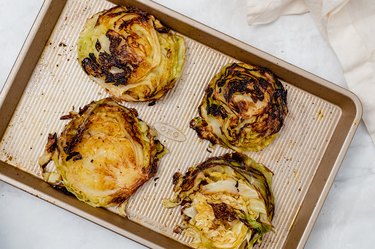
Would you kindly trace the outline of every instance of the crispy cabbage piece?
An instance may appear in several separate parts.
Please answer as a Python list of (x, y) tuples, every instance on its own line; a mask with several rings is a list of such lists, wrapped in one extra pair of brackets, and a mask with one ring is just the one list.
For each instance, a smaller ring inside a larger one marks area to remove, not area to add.
[(185, 45), (184, 38), (172, 32), (153, 16), (136, 8), (118, 6), (98, 13), (88, 19), (80, 35), (77, 43), (78, 51), (78, 60), (85, 72), (114, 98), (123, 101), (145, 101), (158, 100), (163, 96), (174, 86), (182, 71), (185, 55)]
[(212, 144), (220, 144), (225, 147), (230, 148), (238, 152), (253, 151), (260, 151), (273, 141), (282, 127), (286, 116), (288, 112), (287, 105), (287, 92), (281, 83), (270, 70), (261, 67), (240, 63), (233, 63), (225, 66), (210, 82), (206, 90), (204, 98), (199, 108), (199, 117), (194, 118), (190, 123), (190, 127), (194, 129), (200, 138), (209, 140)]
[(256, 244), (261, 242), (264, 234), (273, 230), (272, 221), (274, 210), (274, 198), (271, 187), (273, 173), (263, 165), (243, 154), (233, 153), (218, 157), (213, 157), (198, 165), (188, 169), (184, 176), (178, 172), (173, 176), (174, 190), (174, 197), (164, 200), (163, 205), (169, 208), (175, 207), (180, 205), (184, 223), (178, 227), (194, 238), (192, 244), (193, 248), (224, 248), (228, 249), (243, 248), (251, 249)]
[[(94, 207), (105, 207), (126, 205), (126, 201), (138, 188), (156, 174), (158, 162), (166, 152), (164, 147), (155, 137), (157, 133), (138, 117), (135, 109), (129, 109), (118, 104), (111, 98), (107, 98), (88, 104), (78, 112), (72, 112), (68, 115), (63, 116), (62, 119), (70, 119), (59, 137), (55, 134), (50, 134), (44, 153), (39, 159), (43, 178), (54, 187), (68, 191), (76, 196), (80, 200)], [(52, 159), (56, 169), (48, 170), (47, 165)]]

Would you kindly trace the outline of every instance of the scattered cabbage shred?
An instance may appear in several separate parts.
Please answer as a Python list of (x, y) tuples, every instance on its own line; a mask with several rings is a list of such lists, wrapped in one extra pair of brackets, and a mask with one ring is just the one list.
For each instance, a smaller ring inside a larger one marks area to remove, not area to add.
[(175, 196), (171, 199), (164, 200), (164, 206), (170, 208), (180, 205), (183, 218), (183, 222), (180, 226), (186, 233), (194, 238), (192, 246), (196, 248), (223, 248), (227, 249), (244, 248), (251, 249), (256, 244), (261, 242), (264, 234), (272, 230), (272, 220), (274, 212), (274, 199), (271, 187), (273, 173), (263, 165), (243, 154), (233, 153), (218, 157), (213, 157), (198, 165), (190, 168), (183, 177), (179, 172), (173, 176)]
[(230, 148), (238, 152), (253, 151), (257, 151), (261, 150), (273, 141), (282, 127), (287, 113), (287, 92), (281, 83), (270, 70), (261, 67), (240, 63), (233, 63), (225, 66), (210, 82), (201, 105), (199, 107), (199, 113), (200, 117), (196, 117), (191, 121), (190, 125), (197, 133), (200, 138), (209, 140), (214, 144), (220, 144), (225, 147)]

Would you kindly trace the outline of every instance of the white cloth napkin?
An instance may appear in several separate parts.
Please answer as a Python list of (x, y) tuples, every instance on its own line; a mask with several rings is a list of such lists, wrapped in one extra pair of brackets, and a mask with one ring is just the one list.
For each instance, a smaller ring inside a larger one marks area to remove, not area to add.
[(363, 120), (375, 144), (375, 0), (247, 0), (248, 14), (248, 20), (249, 24), (263, 24), (271, 22), (277, 19), (280, 15), (301, 14), (309, 10), (319, 28), (335, 52), (342, 66), (343, 70), (349, 89), (355, 93), (360, 99), (363, 105)]

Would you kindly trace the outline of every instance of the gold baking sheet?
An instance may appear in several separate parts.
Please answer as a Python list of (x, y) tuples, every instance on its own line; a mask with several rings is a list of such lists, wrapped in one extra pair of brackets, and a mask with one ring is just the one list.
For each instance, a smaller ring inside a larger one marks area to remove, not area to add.
[[(9, 164), (41, 179), (40, 171), (37, 162), (38, 158), (42, 153), (49, 132), (61, 132), (67, 121), (59, 121), (60, 116), (84, 106), (93, 100), (97, 100), (108, 96), (101, 88), (88, 78), (81, 68), (77, 60), (76, 40), (86, 20), (98, 11), (111, 7), (114, 3), (98, 0), (68, 0), (34, 70), (0, 143), (0, 159)], [(197, 108), (200, 103), (209, 80), (226, 64), (238, 60), (186, 36), (187, 50), (186, 61), (182, 77), (165, 97), (152, 106), (147, 103), (123, 103), (128, 107), (137, 108), (139, 117), (158, 130), (160, 141), (167, 147), (169, 152), (161, 161), (157, 175), (138, 190), (128, 203), (127, 213), (129, 219), (159, 233), (185, 244), (190, 241), (184, 234), (178, 235), (173, 233), (174, 226), (180, 222), (180, 209), (165, 209), (161, 204), (163, 199), (172, 196), (172, 175), (177, 171), (184, 172), (189, 167), (203, 161), (209, 157), (220, 155), (231, 151), (218, 146), (211, 148), (208, 141), (201, 140), (189, 126), (190, 120), (197, 115)], [(275, 231), (266, 235), (263, 242), (259, 248), (284, 248), (287, 242), (289, 234), (319, 167), (340, 121), (343, 115), (342, 107), (296, 86), (294, 81), (282, 81), (288, 92), (288, 103), (289, 113), (279, 136), (269, 147), (258, 153), (246, 153), (256, 160), (266, 165), (274, 172), (273, 187), (276, 203), (276, 209), (273, 223)]]

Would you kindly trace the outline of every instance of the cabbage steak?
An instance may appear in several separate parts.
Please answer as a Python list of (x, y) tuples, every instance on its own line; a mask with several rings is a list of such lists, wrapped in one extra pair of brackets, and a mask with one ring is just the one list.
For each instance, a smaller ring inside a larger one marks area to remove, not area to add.
[[(59, 137), (56, 133), (49, 135), (48, 140), (44, 153), (39, 159), (43, 178), (54, 187), (74, 194), (78, 199), (95, 207), (105, 207), (125, 205), (127, 200), (138, 188), (156, 174), (158, 162), (166, 151), (163, 145), (155, 138), (156, 132), (144, 122), (138, 118), (136, 110), (126, 108), (118, 104), (109, 97), (89, 104), (77, 112), (72, 112), (61, 119), (70, 119)], [(55, 169), (47, 166), (52, 159)]]
[(274, 210), (274, 198), (271, 188), (271, 184), (273, 173), (263, 165), (240, 153), (233, 153), (218, 157), (213, 157), (194, 167), (189, 168), (184, 175), (178, 172), (173, 177), (174, 189), (174, 197), (164, 200), (164, 206), (170, 208), (180, 205), (184, 223), (176, 227), (175, 231), (182, 230), (194, 238), (192, 246), (196, 248), (224, 248), (229, 249), (244, 248), (251, 249), (256, 244), (261, 242), (264, 234), (273, 230), (272, 221)]
[(121, 101), (151, 101), (161, 99), (174, 85), (181, 74), (185, 56), (185, 43), (183, 37), (174, 33), (153, 16), (141, 10), (131, 7), (118, 6), (98, 13), (88, 19), (80, 35), (77, 43), (78, 51), (78, 60), (86, 74), (106, 90), (115, 99)]
[(225, 147), (230, 148), (238, 152), (253, 151), (260, 151), (273, 141), (282, 127), (286, 116), (288, 112), (287, 105), (287, 93), (282, 84), (271, 71), (265, 68), (241, 63), (233, 63), (225, 66), (210, 82), (201, 105), (199, 107), (199, 117), (194, 118), (190, 123), (191, 128), (195, 130), (200, 138), (209, 140), (212, 144), (220, 144)]

